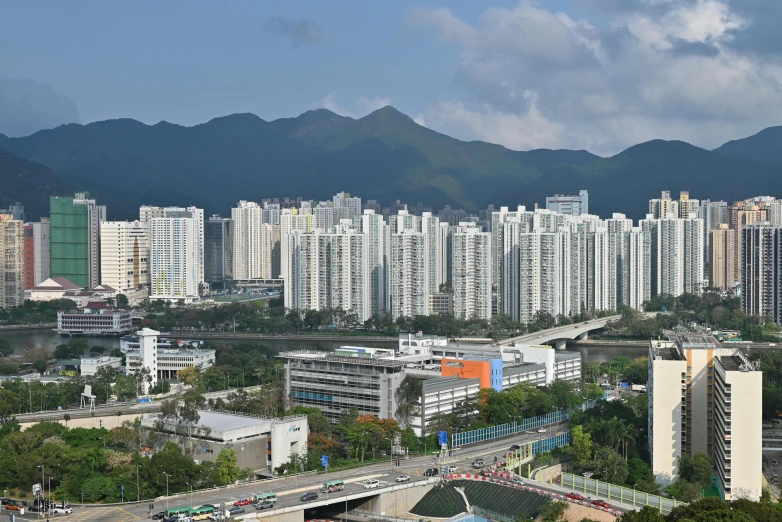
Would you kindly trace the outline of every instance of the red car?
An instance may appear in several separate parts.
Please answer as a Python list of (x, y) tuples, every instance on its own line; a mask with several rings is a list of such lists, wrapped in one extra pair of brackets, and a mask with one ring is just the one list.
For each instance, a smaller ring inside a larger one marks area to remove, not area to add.
[(583, 496), (573, 492), (565, 494), (565, 497), (572, 500), (577, 501), (583, 501), (584, 497)]
[(602, 500), (595, 500), (592, 502), (593, 506), (600, 508), (606, 508), (610, 509), (611, 506), (606, 502)]
[(244, 506), (252, 504), (252, 499), (243, 499), (236, 501), (234, 504), (234, 506)]

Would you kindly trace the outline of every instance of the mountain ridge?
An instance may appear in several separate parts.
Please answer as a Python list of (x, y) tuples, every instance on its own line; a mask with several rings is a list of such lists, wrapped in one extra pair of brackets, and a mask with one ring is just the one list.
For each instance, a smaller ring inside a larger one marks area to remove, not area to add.
[(741, 141), (738, 153), (733, 141), (711, 151), (680, 141), (653, 140), (633, 146), (606, 159), (585, 151), (540, 149), (517, 151), (483, 141), (462, 141), (420, 125), (390, 105), (359, 118), (343, 117), (325, 109), (317, 109), (292, 117), (267, 121), (252, 113), (232, 113), (189, 127), (163, 121), (150, 125), (127, 118), (60, 126), (17, 139), (0, 135), (0, 145), (17, 155), (50, 168), (71, 185), (85, 188), (109, 206), (109, 219), (134, 219), (139, 204), (195, 204), (225, 215), (238, 199), (258, 200), (269, 197), (325, 199), (341, 189), (386, 204), (398, 199), (414, 204), (420, 201), (437, 209), (447, 204), (472, 210), (490, 205), (543, 204), (546, 195), (590, 190), (590, 211), (604, 216), (618, 211), (635, 218), (642, 217), (648, 201), (662, 190), (690, 190), (692, 197), (730, 200), (762, 193), (782, 193), (782, 164), (769, 163), (765, 149), (782, 143), (782, 134), (762, 132)]

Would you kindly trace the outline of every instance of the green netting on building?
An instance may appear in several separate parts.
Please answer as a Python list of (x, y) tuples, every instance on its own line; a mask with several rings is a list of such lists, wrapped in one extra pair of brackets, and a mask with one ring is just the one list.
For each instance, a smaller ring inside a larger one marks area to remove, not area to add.
[(439, 488), (435, 488), (426, 495), (411, 509), (410, 513), (423, 517), (449, 518), (465, 511), (466, 506), (460, 493), (453, 488), (458, 487), (464, 487), (465, 494), (470, 503), (483, 509), (513, 518), (520, 514), (523, 518), (537, 517), (542, 506), (549, 502), (549, 498), (538, 494), (487, 482), (467, 481), (454, 481)]
[(88, 207), (84, 205), (73, 205), (73, 197), (50, 197), (50, 251), (51, 277), (64, 277), (76, 284), (85, 288), (89, 286), (89, 224)]

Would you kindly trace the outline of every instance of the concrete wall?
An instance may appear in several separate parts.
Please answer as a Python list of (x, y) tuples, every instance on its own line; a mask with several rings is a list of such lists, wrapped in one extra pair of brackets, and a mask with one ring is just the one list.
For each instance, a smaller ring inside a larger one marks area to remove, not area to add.
[[(66, 423), (62, 417), (54, 418), (47, 418), (42, 420), (47, 421), (57, 422), (70, 428), (98, 428), (102, 427), (108, 429), (112, 429), (120, 426), (125, 421), (129, 421), (133, 422), (136, 418), (143, 418), (145, 414), (134, 413), (132, 414), (112, 415), (77, 418), (73, 418)], [(42, 421), (34, 421), (19, 423), (22, 431)]]
[(433, 489), (435, 484), (428, 484), (421, 486), (401, 489), (385, 493), (372, 497), (357, 509), (370, 512), (379, 516), (405, 516), (427, 493)]

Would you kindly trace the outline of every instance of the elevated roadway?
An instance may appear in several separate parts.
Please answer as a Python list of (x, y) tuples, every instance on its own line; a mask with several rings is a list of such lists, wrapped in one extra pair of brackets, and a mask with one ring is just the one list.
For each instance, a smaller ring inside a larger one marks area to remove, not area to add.
[(557, 327), (511, 338), (496, 343), (501, 346), (511, 346), (517, 344), (542, 344), (555, 343), (556, 349), (565, 349), (567, 340), (587, 340), (589, 332), (605, 328), (608, 323), (620, 319), (622, 315), (615, 315)]

